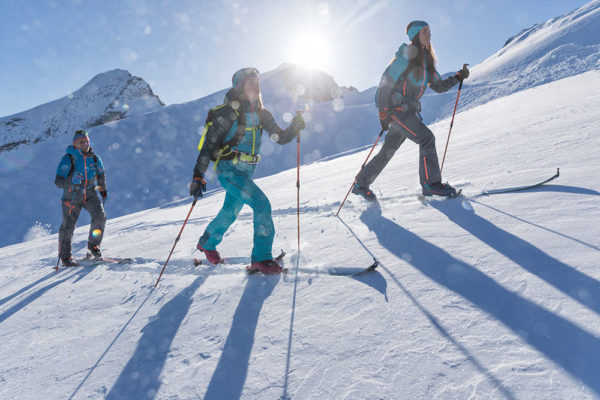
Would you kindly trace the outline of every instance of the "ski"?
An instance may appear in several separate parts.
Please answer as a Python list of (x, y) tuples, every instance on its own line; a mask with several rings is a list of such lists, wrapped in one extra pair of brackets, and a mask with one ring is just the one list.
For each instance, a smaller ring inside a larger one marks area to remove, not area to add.
[[(345, 276), (350, 277), (362, 275), (368, 272), (375, 270), (379, 264), (377, 261), (365, 268), (355, 267), (326, 267), (322, 269), (308, 268), (298, 268), (298, 273), (315, 274), (324, 274), (332, 276)], [(285, 271), (286, 274), (294, 275), (294, 272), (287, 269)]]
[(485, 190), (480, 193), (480, 195), (489, 195), (496, 194), (513, 192), (530, 189), (541, 186), (559, 177), (559, 169), (558, 167), (556, 173), (551, 177), (541, 182), (535, 184), (515, 187), (497, 189)]
[[(110, 258), (104, 257), (96, 259), (89, 257), (84, 257), (84, 258), (73, 260), (77, 264), (73, 266), (68, 266), (62, 265), (58, 268), (90, 267), (92, 267), (103, 264), (123, 264), (121, 265), (131, 264), (134, 260), (131, 258)], [(59, 269), (53, 267), (56, 271)]]

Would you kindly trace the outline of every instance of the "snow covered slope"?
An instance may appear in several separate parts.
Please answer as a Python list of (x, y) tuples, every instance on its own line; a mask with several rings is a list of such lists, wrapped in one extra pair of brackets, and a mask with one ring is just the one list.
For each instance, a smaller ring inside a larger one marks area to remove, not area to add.
[(107, 122), (124, 118), (133, 115), (158, 110), (164, 105), (144, 80), (138, 77), (133, 76), (127, 71), (117, 69), (97, 75), (81, 88), (62, 98), (20, 113), (0, 118), (0, 153), (13, 149), (21, 145), (37, 143), (51, 137), (55, 137), (67, 134), (72, 135), (75, 130), (93, 127)]
[[(597, 122), (600, 118), (600, 93), (588, 84), (600, 78), (597, 70), (509, 95), (457, 115), (443, 177), (463, 189), (469, 198), (420, 204), (417, 200), (417, 147), (407, 141), (373, 186), (381, 201), (381, 208), (370, 207), (352, 195), (341, 214), (345, 226), (333, 216), (367, 151), (301, 167), (301, 234), (300, 275), (283, 277), (246, 276), (240, 271), (250, 258), (252, 212), (245, 207), (218, 250), (234, 264), (216, 267), (191, 266), (196, 240), (223, 203), (223, 191), (214, 191), (197, 203), (157, 290), (153, 286), (191, 205), (188, 199), (108, 221), (103, 249), (106, 255), (136, 257), (133, 265), (50, 270), (56, 261), (56, 234), (0, 249), (0, 398), (149, 399), (268, 399), (286, 396), (296, 399), (466, 399), (600, 399), (600, 220), (600, 193)], [(295, 169), (257, 180), (272, 202), (276, 231), (274, 250), (285, 249), (287, 266), (293, 271), (297, 263)], [(552, 175), (560, 166), (561, 178), (536, 190), (487, 197), (475, 195), (485, 188), (514, 186), (540, 180)], [(375, 272), (356, 278), (333, 277), (316, 272), (330, 266), (367, 266), (374, 255), (382, 264)], [(83, 255), (88, 227), (83, 226), (74, 235), (75, 255)], [(449, 120), (431, 126), (442, 148)]]
[[(464, 110), (512, 93), (539, 85), (579, 74), (587, 71), (600, 69), (600, 0), (595, 0), (567, 14), (533, 26), (508, 39), (501, 49), (481, 63), (471, 68), (471, 76), (465, 81), (460, 99), (460, 109)], [(432, 121), (444, 118), (451, 114), (456, 100), (456, 91), (439, 95), (430, 90), (423, 100), (423, 116), (426, 121)], [(600, 91), (600, 82), (589, 82)]]

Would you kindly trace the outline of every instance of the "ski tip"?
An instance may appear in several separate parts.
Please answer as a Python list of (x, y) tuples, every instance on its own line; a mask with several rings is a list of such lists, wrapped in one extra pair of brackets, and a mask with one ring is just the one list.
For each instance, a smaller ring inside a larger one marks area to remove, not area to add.
[(197, 266), (202, 265), (202, 260), (195, 258), (194, 257), (193, 262), (194, 266)]

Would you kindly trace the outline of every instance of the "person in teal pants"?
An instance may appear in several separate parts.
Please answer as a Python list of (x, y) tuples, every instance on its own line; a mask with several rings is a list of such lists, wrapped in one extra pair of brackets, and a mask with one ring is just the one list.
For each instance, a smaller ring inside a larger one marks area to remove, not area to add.
[(252, 208), (254, 215), (253, 221), (254, 231), (251, 269), (260, 271), (267, 274), (275, 274), (281, 272), (281, 266), (273, 259), (272, 245), (275, 232), (271, 214), (271, 206), (267, 197), (251, 178), (260, 159), (260, 150), (263, 130), (269, 133), (272, 140), (280, 144), (286, 144), (296, 137), (305, 126), (301, 113), (296, 115), (287, 129), (280, 128), (269, 111), (263, 107), (260, 89), (259, 72), (254, 68), (244, 68), (236, 72), (232, 77), (233, 88), (226, 93), (224, 104), (210, 110), (199, 147), (200, 151), (195, 165), (193, 179), (190, 185), (190, 195), (199, 198), (206, 189), (205, 173), (210, 161), (214, 162), (218, 180), (226, 192), (224, 203), (216, 217), (209, 224), (199, 240), (197, 248), (204, 253), (209, 261), (214, 264), (222, 263), (222, 259), (216, 248), (221, 242), (225, 233), (236, 219), (244, 204)]

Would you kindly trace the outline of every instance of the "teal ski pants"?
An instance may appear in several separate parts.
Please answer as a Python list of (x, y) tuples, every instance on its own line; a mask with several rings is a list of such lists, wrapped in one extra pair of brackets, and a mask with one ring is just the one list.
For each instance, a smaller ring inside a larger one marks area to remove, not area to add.
[[(253, 219), (254, 231), (252, 257), (253, 262), (273, 259), (272, 252), (272, 245), (275, 232), (271, 214), (271, 206), (269, 200), (263, 192), (253, 181), (251, 177), (255, 167), (240, 162), (238, 166), (224, 167), (219, 169), (218, 180), (226, 192), (224, 203), (218, 214), (209, 224), (198, 242), (207, 250), (216, 250), (216, 246), (221, 242), (225, 233), (236, 219), (244, 204), (246, 204), (252, 208), (254, 214)], [(219, 167), (223, 164), (231, 164), (231, 161), (221, 161)]]

